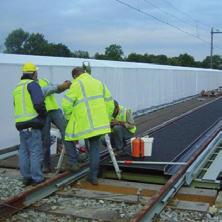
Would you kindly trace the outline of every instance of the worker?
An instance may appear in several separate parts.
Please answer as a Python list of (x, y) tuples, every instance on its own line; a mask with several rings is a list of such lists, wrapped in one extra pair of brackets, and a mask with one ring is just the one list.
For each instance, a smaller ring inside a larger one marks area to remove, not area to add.
[(122, 106), (119, 106), (118, 102), (115, 99), (114, 102), (115, 106), (113, 114), (113, 118), (111, 121), (111, 129), (112, 127), (111, 139), (113, 146), (118, 150), (123, 150), (124, 145), (126, 141), (134, 136), (136, 131), (136, 128), (133, 116), (132, 117), (132, 113), (130, 109), (127, 109)]
[(60, 93), (64, 91), (70, 87), (71, 83), (70, 81), (66, 81), (62, 84), (58, 85), (54, 85), (50, 83), (47, 79), (38, 79), (38, 82), (42, 89), (45, 96), (45, 104), (47, 112), (47, 116), (45, 125), (42, 132), (43, 136), (42, 138), (43, 140), (43, 157), (44, 155), (43, 164), (43, 172), (47, 173), (51, 172), (51, 160), (50, 155), (51, 157), (50, 146), (50, 133), (51, 123), (53, 123), (59, 130), (61, 134), (63, 142), (64, 140), (65, 131), (66, 125), (66, 121), (62, 112), (58, 105), (58, 104), (55, 97), (52, 93)]
[(38, 184), (45, 180), (42, 170), (43, 151), (42, 144), (42, 135), (41, 130), (45, 123), (45, 119), (47, 114), (44, 102), (44, 97), (41, 89), (39, 85), (36, 81), (32, 81), (37, 79), (37, 68), (32, 62), (28, 62), (23, 65), (22, 70), (23, 74), (19, 83), (15, 88), (13, 92), (14, 105), (15, 125), (19, 133), (20, 137), (19, 158), (19, 162), (20, 172), (23, 178), (23, 185)]
[[(66, 128), (65, 139), (68, 142), (80, 140), (84, 139), (86, 144), (89, 144), (90, 167), (90, 171), (88, 176), (88, 180), (91, 184), (96, 185), (99, 183), (97, 178), (99, 169), (100, 154), (99, 147), (99, 140), (101, 135), (106, 134), (111, 132), (109, 121), (108, 110), (114, 110), (114, 103), (111, 97), (111, 95), (107, 87), (98, 80), (92, 77), (90, 74), (86, 73), (82, 67), (77, 67), (72, 70), (72, 74), (73, 80), (70, 89), (66, 92), (65, 96), (62, 101), (62, 106), (64, 113), (66, 120), (67, 118), (68, 123)], [(76, 149), (72, 149), (67, 151), (68, 157), (68, 161), (67, 166), (69, 170), (75, 172), (79, 170), (79, 164), (77, 160), (78, 156)]]

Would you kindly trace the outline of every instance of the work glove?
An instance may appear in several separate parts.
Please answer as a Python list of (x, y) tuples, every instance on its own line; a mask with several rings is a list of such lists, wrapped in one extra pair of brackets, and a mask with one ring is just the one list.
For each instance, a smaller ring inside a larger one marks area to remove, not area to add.
[(71, 84), (72, 84), (71, 81), (67, 80), (63, 82), (63, 83), (58, 85), (58, 87), (57, 87), (59, 92), (61, 92), (65, 91), (65, 90), (70, 88)]

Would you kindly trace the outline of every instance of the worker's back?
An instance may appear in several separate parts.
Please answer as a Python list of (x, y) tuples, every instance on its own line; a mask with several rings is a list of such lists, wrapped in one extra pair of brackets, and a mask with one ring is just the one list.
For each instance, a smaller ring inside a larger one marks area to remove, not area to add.
[(66, 130), (66, 135), (65, 139), (69, 141), (73, 140), (77, 140), (84, 139), (103, 134), (109, 133), (110, 131), (109, 121), (106, 104), (104, 100), (104, 93), (105, 89), (103, 84), (98, 80), (86, 73), (83, 73), (77, 78), (73, 80), (70, 88), (62, 102), (63, 109), (66, 116), (69, 121)]

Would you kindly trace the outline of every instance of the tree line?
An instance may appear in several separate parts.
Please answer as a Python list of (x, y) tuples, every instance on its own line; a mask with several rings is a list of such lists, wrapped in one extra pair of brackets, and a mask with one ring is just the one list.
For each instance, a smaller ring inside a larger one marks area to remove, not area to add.
[[(121, 46), (116, 44), (112, 44), (106, 47), (104, 54), (96, 52), (94, 56), (90, 57), (89, 52), (81, 50), (77, 50), (72, 52), (67, 46), (61, 43), (56, 44), (50, 42), (46, 40), (43, 34), (37, 33), (29, 33), (20, 28), (9, 33), (5, 40), (5, 48), (4, 52), (7, 53), (19, 54), (51, 56), (64, 57), (91, 58), (101, 60), (127, 61), (132, 62), (151, 63), (165, 65), (192, 67), (209, 68), (210, 66), (210, 55), (201, 61), (195, 61), (194, 57), (186, 53), (180, 55), (175, 57), (168, 57), (165, 55), (155, 55), (146, 53), (142, 54), (136, 53), (131, 53), (127, 56), (124, 56), (123, 50)], [(222, 69), (222, 58), (218, 55), (213, 55), (213, 69)]]

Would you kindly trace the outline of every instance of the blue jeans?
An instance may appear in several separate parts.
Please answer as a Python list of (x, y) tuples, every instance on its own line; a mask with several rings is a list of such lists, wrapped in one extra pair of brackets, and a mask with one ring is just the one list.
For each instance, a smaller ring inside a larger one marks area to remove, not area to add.
[[(58, 110), (55, 110), (49, 111), (47, 116), (45, 125), (43, 128), (42, 132), (43, 142), (44, 160), (43, 164), (44, 168), (49, 168), (51, 167), (51, 163), (50, 156), (51, 155), (50, 148), (50, 133), (51, 123), (55, 124), (55, 125), (59, 130), (61, 134), (63, 140), (64, 140), (66, 125), (66, 121), (62, 112), (59, 108)], [(66, 145), (65, 143), (64, 145)]]
[(127, 129), (123, 126), (119, 125), (115, 125), (112, 129), (111, 138), (112, 143), (114, 147), (118, 150), (119, 150), (123, 149), (124, 145), (124, 142), (129, 139), (133, 137), (135, 135), (132, 133)]
[(41, 130), (37, 129), (31, 129), (29, 130), (21, 130), (20, 133), (20, 139), (19, 156), (19, 160), (20, 172), (23, 178), (26, 179), (31, 179), (35, 182), (40, 182), (44, 179), (42, 171), (43, 152), (42, 143), (42, 139)]
[[(89, 146), (90, 162), (89, 164), (90, 166), (90, 170), (89, 177), (92, 179), (96, 179), (99, 171), (100, 155), (100, 136), (97, 136), (86, 139), (85, 138), (85, 143), (90, 145)], [(77, 152), (74, 144), (73, 141), (66, 141), (66, 145), (67, 143), (68, 145), (66, 150), (68, 159), (68, 164), (72, 165), (73, 164), (77, 164), (78, 162), (78, 154)]]

